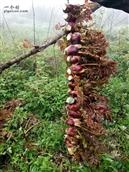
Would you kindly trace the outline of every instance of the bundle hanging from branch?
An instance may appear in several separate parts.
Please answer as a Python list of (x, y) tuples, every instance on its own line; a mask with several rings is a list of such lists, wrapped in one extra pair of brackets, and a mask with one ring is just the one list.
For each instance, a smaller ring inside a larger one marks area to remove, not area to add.
[(74, 160), (81, 161), (87, 161), (91, 164), (99, 164), (99, 154), (103, 151), (103, 147), (100, 141), (99, 137), (105, 134), (106, 131), (102, 124), (104, 119), (111, 120), (111, 111), (108, 107), (107, 102), (107, 98), (99, 94), (99, 90), (102, 85), (106, 83), (111, 75), (115, 73), (116, 69), (116, 62), (109, 60), (106, 55), (106, 51), (108, 44), (104, 36), (101, 32), (88, 28), (88, 23), (91, 19), (91, 11), (87, 3), (84, 5), (78, 5), (66, 4), (64, 9), (65, 17), (64, 17), (67, 22), (65, 29), (66, 36), (64, 36), (64, 45), (65, 60), (67, 64), (67, 69), (66, 76), (68, 80), (68, 88), (69, 86), (68, 94), (69, 96), (66, 101), (66, 107), (68, 118), (65, 122), (68, 124), (69, 128), (66, 129), (65, 142), (69, 153), (73, 158)]

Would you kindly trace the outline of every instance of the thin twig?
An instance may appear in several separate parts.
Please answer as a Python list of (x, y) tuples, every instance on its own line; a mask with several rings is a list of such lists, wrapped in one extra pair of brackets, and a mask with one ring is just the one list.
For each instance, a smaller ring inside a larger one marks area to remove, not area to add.
[(41, 123), (40, 121), (32, 125), (24, 132), (25, 136), (27, 136), (28, 132), (33, 129), (33, 128)]

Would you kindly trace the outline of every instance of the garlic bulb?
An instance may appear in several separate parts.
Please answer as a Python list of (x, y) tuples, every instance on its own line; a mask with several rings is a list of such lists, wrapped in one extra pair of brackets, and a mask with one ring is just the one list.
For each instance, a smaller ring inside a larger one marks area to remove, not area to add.
[(66, 103), (71, 104), (73, 104), (75, 101), (76, 100), (72, 97), (68, 97), (66, 101)]

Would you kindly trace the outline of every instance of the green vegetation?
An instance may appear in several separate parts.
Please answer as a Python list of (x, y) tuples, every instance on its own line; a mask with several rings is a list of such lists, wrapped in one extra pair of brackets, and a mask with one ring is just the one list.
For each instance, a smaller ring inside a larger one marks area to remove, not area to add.
[[(105, 122), (105, 126), (107, 127), (107, 136), (103, 138), (109, 149), (101, 158), (101, 163), (99, 167), (89, 167), (88, 164), (79, 164), (71, 161), (68, 155), (63, 141), (64, 139), (64, 131), (66, 127), (64, 123), (65, 117), (65, 111), (64, 106), (67, 95), (67, 82), (65, 78), (65, 69), (66, 67), (63, 60), (63, 56), (57, 47), (51, 47), (43, 53), (39, 54), (34, 58), (26, 60), (20, 64), (16, 65), (5, 71), (0, 76), (0, 107), (3, 109), (6, 102), (19, 99), (24, 101), (24, 103), (21, 107), (17, 107), (11, 116), (4, 124), (2, 132), (0, 130), (0, 172), (128, 172), (129, 170), (129, 103), (129, 57), (128, 40), (126, 38), (119, 42), (120, 47), (119, 48), (113, 38), (109, 52), (109, 53), (112, 58), (118, 61), (118, 72), (103, 89), (102, 93), (108, 96), (109, 100), (109, 105), (112, 110), (112, 122)], [(1, 46), (2, 51), (0, 57), (1, 61), (5, 61), (17, 53), (14, 47), (10, 47), (6, 44), (7, 48)], [(36, 58), (36, 66), (34, 64)], [(19, 49), (20, 52), (24, 50)], [(3, 121), (0, 120), (1, 125)], [(0, 45), (2, 45), (2, 39)]]

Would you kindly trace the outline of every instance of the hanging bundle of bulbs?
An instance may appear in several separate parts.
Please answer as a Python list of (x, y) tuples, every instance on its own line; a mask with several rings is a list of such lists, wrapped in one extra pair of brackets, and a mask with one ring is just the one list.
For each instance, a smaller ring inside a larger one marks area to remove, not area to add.
[(68, 95), (69, 95), (66, 101), (67, 118), (66, 123), (70, 126), (66, 129), (65, 142), (69, 153), (76, 161), (87, 161), (93, 164), (97, 164), (99, 160), (99, 154), (102, 147), (98, 137), (104, 134), (105, 130), (102, 124), (104, 119), (111, 120), (111, 112), (107, 105), (107, 98), (99, 94), (99, 90), (102, 85), (106, 83), (111, 75), (115, 73), (115, 69), (116, 63), (113, 61), (108, 59), (106, 55), (106, 49), (108, 45), (103, 34), (95, 30), (90, 29), (87, 24), (90, 19), (91, 21), (91, 12), (87, 4), (85, 5), (77, 5), (67, 4), (64, 9), (65, 17), (64, 17), (67, 24), (65, 28), (66, 36), (64, 37), (64, 41), (66, 46), (64, 50), (66, 63), (67, 63), (67, 70), (66, 74), (68, 81), (68, 88), (69, 86)]

